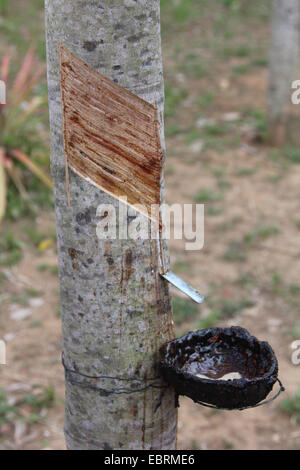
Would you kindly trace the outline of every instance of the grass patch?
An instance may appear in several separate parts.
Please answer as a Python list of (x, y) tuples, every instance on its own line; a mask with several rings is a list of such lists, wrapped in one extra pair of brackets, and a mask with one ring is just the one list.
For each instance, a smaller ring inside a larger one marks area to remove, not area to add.
[(276, 235), (280, 234), (280, 229), (275, 225), (266, 225), (262, 224), (262, 225), (257, 226), (254, 230), (245, 236), (244, 239), (245, 243), (250, 244), (260, 240), (265, 240), (270, 237)]
[(268, 134), (268, 122), (266, 112), (264, 109), (249, 109), (248, 112), (249, 119), (248, 120), (250, 125), (254, 127), (256, 135), (256, 141), (259, 142), (264, 142), (267, 140)]
[(283, 175), (281, 174), (275, 174), (277, 175), (273, 175), (269, 178), (271, 182), (275, 184), (279, 183), (279, 182), (282, 178)]
[(208, 71), (205, 65), (201, 63), (201, 58), (196, 54), (189, 54), (184, 58), (184, 62), (181, 68), (185, 76), (189, 78), (201, 78), (208, 75)]
[(257, 282), (255, 275), (250, 272), (246, 271), (247, 272), (241, 272), (237, 281), (238, 284), (244, 289), (246, 289), (248, 286), (255, 285)]
[(296, 322), (293, 328), (291, 329), (286, 331), (286, 333), (290, 335), (296, 339), (300, 338), (300, 322)]
[(212, 216), (217, 216), (222, 214), (222, 210), (223, 209), (212, 206), (209, 206), (207, 210), (207, 215)]
[(37, 246), (45, 237), (40, 233), (38, 231), (35, 226), (36, 225), (30, 225), (24, 228), (24, 232), (30, 242)]
[(54, 265), (50, 265), (45, 263), (43, 263), (38, 266), (38, 270), (41, 272), (48, 272), (56, 276), (58, 275), (58, 266)]
[[(285, 170), (289, 168), (290, 167), (290, 163), (285, 156), (282, 150), (276, 149), (272, 149), (270, 152), (270, 156), (276, 166), (281, 170)], [(282, 176), (280, 173), (278, 176), (276, 175), (272, 178), (275, 178), (275, 182), (277, 182), (276, 180), (276, 176), (278, 179), (279, 180)]]
[(245, 261), (247, 257), (245, 251), (245, 247), (243, 243), (239, 240), (232, 240), (229, 245), (228, 249), (225, 252), (223, 256), (224, 260), (228, 261), (237, 262), (243, 262)]
[(210, 136), (221, 136), (225, 134), (228, 130), (228, 126), (225, 124), (207, 124), (202, 128), (205, 133)]
[(15, 295), (11, 297), (11, 302), (14, 303), (25, 306), (28, 306), (30, 298), (39, 296), (40, 294), (40, 292), (35, 289), (31, 288), (27, 288), (22, 294), (18, 295)]
[(44, 409), (49, 408), (53, 406), (55, 402), (55, 392), (54, 387), (50, 385), (51, 386), (46, 387), (42, 392), (36, 395), (30, 394), (25, 395), (14, 405), (9, 405), (9, 400), (4, 390), (0, 388), (0, 425), (11, 422), (13, 422), (19, 419), (24, 419), (23, 415), (20, 413), (19, 408), (27, 404), (30, 408), (30, 412), (26, 418), (27, 423), (33, 423), (40, 419), (40, 412)]
[(0, 0), (0, 14), (4, 16), (5, 15), (6, 15), (8, 10), (8, 6), (9, 0)]
[(177, 108), (183, 100), (187, 97), (188, 93), (187, 93), (186, 89), (167, 84), (165, 87), (165, 106), (164, 110), (165, 116), (166, 118), (174, 116), (176, 112)]
[(250, 176), (256, 172), (256, 169), (248, 167), (238, 169), (235, 173), (235, 175), (240, 177), (241, 176)]
[[(169, 29), (171, 28), (177, 30), (185, 26), (187, 22), (193, 18), (199, 19), (201, 17), (200, 14), (202, 10), (202, 1), (198, 2), (194, 0), (160, 0), (161, 9), (162, 23), (165, 27)], [(164, 28), (161, 29), (164, 30)]]
[(248, 299), (239, 299), (235, 300), (227, 299), (219, 299), (221, 300), (217, 301), (218, 308), (223, 318), (225, 317), (230, 318), (237, 315), (243, 311), (244, 309), (253, 307), (255, 304), (254, 302)]
[(219, 188), (219, 189), (224, 190), (229, 189), (232, 185), (230, 181), (225, 179), (226, 178), (220, 178), (217, 180), (217, 184)]
[(269, 63), (268, 59), (263, 57), (256, 57), (258, 58), (254, 58), (251, 62), (251, 65), (258, 67), (267, 67)]
[(300, 421), (300, 390), (298, 390), (294, 396), (286, 399), (282, 401), (280, 406), (282, 410), (283, 411), (292, 417), (298, 424)]
[(18, 415), (18, 411), (16, 406), (12, 405), (9, 404), (9, 401), (7, 396), (4, 390), (0, 388), (0, 425), (2, 425), (9, 422), (13, 422), (16, 418)]
[(215, 101), (215, 95), (212, 91), (208, 91), (196, 100), (196, 104), (200, 106), (200, 107), (204, 109), (208, 109), (212, 107)]
[(183, 261), (176, 261), (174, 265), (174, 271), (177, 272), (189, 272), (190, 268), (189, 264)]
[(247, 299), (229, 300), (231, 299), (219, 299), (215, 301), (210, 301), (210, 305), (211, 304), (215, 306), (207, 316), (198, 322), (196, 328), (201, 329), (210, 328), (216, 325), (217, 322), (227, 318), (230, 318), (237, 315), (242, 312), (243, 309), (253, 307), (255, 303)]
[(233, 74), (237, 75), (241, 75), (246, 74), (249, 72), (249, 65), (245, 64), (243, 65), (234, 66), (232, 69)]
[(300, 162), (300, 149), (296, 147), (285, 147), (283, 150), (284, 155), (288, 161), (292, 162), (290, 163), (295, 163), (299, 164)]
[(211, 328), (212, 327), (222, 318), (222, 314), (220, 311), (216, 310), (212, 310), (209, 314), (209, 315), (204, 318), (198, 323), (196, 328), (199, 329)]
[(44, 250), (39, 248), (41, 246), (49, 240), (54, 242), (56, 239), (56, 232), (52, 231), (46, 235), (45, 233), (40, 233), (37, 229), (35, 225), (34, 224), (29, 226), (25, 227), (24, 232), (26, 234), (28, 241), (32, 243), (35, 247), (37, 247), (42, 251)]
[(195, 195), (193, 199), (196, 203), (200, 203), (215, 202), (219, 201), (222, 199), (222, 195), (220, 193), (216, 193), (214, 190), (210, 189), (204, 189), (199, 192), (199, 193)]
[(5, 266), (10, 267), (14, 265), (19, 262), (22, 258), (22, 248), (24, 247), (24, 243), (21, 240), (17, 239), (11, 231), (9, 231), (1, 237), (0, 242), (0, 266)]
[(180, 298), (181, 297), (174, 297), (172, 302), (173, 308), (173, 312), (175, 321), (179, 324), (192, 319), (196, 317), (198, 315), (199, 311), (197, 305), (188, 300)]
[(264, 224), (256, 226), (253, 231), (246, 235), (244, 237), (242, 240), (231, 240), (228, 249), (224, 252), (223, 258), (228, 261), (235, 261), (242, 262), (246, 260), (248, 247), (255, 243), (266, 239), (272, 236), (280, 234), (279, 228), (275, 225), (262, 225)]
[(220, 224), (216, 227), (216, 230), (219, 231), (223, 232), (229, 230), (231, 230), (238, 224), (243, 220), (240, 216), (236, 216), (229, 220), (224, 222)]
[(215, 168), (211, 170), (212, 174), (217, 178), (220, 178), (224, 176), (225, 172), (226, 171), (222, 168)]
[(222, 49), (221, 53), (224, 58), (238, 57), (241, 58), (248, 57), (250, 56), (252, 52), (250, 48), (248, 46), (244, 45), (239, 45), (237, 46), (233, 44), (234, 45), (227, 45)]
[(179, 134), (182, 133), (182, 130), (178, 124), (174, 123), (172, 124), (167, 126), (165, 130), (165, 136), (168, 137), (174, 136)]
[(300, 295), (300, 285), (295, 284), (291, 284), (288, 288), (289, 289), (289, 293), (294, 296), (296, 296)]
[(54, 205), (52, 191), (40, 183), (36, 177), (32, 175), (26, 175), (26, 188), (30, 197), (26, 198), (22, 197), (18, 190), (13, 185), (9, 185), (7, 189), (7, 198), (6, 217), (14, 221), (22, 217), (34, 217), (39, 213), (40, 209), (49, 210), (53, 209)]
[(7, 280), (7, 276), (5, 275), (6, 274), (0, 271), (0, 285), (6, 281)]

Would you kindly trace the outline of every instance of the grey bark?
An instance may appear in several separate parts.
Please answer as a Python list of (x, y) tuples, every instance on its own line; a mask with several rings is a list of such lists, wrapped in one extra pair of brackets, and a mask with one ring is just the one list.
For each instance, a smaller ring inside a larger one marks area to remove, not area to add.
[(96, 233), (96, 210), (99, 204), (113, 204), (118, 213), (118, 201), (91, 185), (70, 170), (70, 186), (71, 206), (67, 207), (63, 147), (61, 102), (59, 80), (58, 45), (59, 41), (94, 68), (151, 103), (157, 102), (161, 112), (163, 108), (163, 86), (160, 31), (159, 0), (46, 0), (47, 59), (51, 134), (51, 171), (55, 187), (55, 202), (60, 280), (64, 361), (67, 368), (92, 376), (111, 376), (119, 379), (90, 379), (74, 373), (66, 373), (65, 435), (68, 449), (174, 449), (176, 444), (176, 415), (173, 390), (168, 389), (156, 411), (163, 389), (149, 388), (143, 392), (127, 394), (106, 392), (113, 389), (142, 387), (140, 383), (124, 381), (120, 379), (139, 378), (143, 386), (152, 383), (146, 380), (157, 376), (156, 364), (159, 345), (173, 338), (173, 324), (168, 285), (158, 274), (157, 245), (154, 240), (98, 240)]
[(299, 142), (299, 131), (296, 130), (299, 125), (299, 108), (291, 103), (291, 96), (293, 91), (291, 87), (293, 81), (298, 79), (299, 65), (299, 0), (273, 0), (271, 24), (269, 83), (268, 105), (269, 111), (269, 135), (271, 143), (280, 145), (286, 142)]

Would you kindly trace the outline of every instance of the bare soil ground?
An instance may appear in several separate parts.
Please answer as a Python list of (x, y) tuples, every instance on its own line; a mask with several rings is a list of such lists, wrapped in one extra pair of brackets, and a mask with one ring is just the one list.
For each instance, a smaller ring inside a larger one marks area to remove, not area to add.
[[(188, 312), (183, 322), (176, 308), (177, 335), (196, 328), (216, 310), (220, 312), (217, 326), (239, 325), (245, 327), (254, 335), (271, 344), (279, 360), (279, 375), (286, 388), (285, 394), (271, 404), (245, 411), (217, 411), (204, 408), (187, 399), (181, 398), (179, 411), (178, 444), (179, 449), (300, 449), (300, 429), (295, 418), (283, 412), (280, 405), (284, 398), (291, 397), (300, 389), (299, 367), (291, 363), (291, 341), (300, 338), (299, 326), (300, 318), (300, 253), (299, 236), (300, 204), (299, 193), (300, 165), (290, 161), (283, 150), (269, 148), (264, 140), (267, 76), (267, 68), (264, 60), (268, 38), (267, 20), (259, 17), (224, 23), (222, 35), (217, 33), (219, 17), (206, 10), (201, 18), (177, 27), (171, 26), (164, 34), (164, 53), (168, 114), (166, 122), (167, 145), (166, 194), (168, 203), (204, 202), (205, 206), (205, 245), (201, 251), (184, 251), (184, 242), (174, 240), (169, 243), (172, 269), (208, 296), (202, 307), (189, 313), (189, 303), (185, 304)], [(1, 366), (0, 386), (7, 398), (6, 407), (12, 406), (8, 419), (0, 423), (0, 449), (64, 449), (63, 422), (64, 379), (61, 363), (61, 326), (59, 310), (59, 290), (56, 272), (57, 258), (54, 245), (41, 252), (28, 242), (21, 261), (13, 266), (0, 268), (5, 277), (0, 286), (0, 337), (7, 342), (7, 366)], [(36, 230), (43, 234), (52, 233), (55, 226), (53, 214), (41, 213), (36, 222)], [(22, 239), (26, 227), (32, 223), (25, 219), (11, 226), (16, 237)], [(2, 228), (4, 233), (8, 226), (7, 222)], [(180, 294), (174, 291), (175, 301)]]

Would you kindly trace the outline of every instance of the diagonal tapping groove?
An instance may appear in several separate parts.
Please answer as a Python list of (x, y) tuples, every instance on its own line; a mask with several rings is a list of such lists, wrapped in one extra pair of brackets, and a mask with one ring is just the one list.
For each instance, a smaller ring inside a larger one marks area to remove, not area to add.
[[(123, 202), (125, 197), (127, 203), (146, 216), (152, 218), (152, 207), (161, 205), (161, 183), (163, 155), (159, 133), (158, 107), (145, 101), (95, 70), (62, 45), (60, 45), (60, 76), (63, 113), (63, 129), (67, 199), (70, 206), (69, 167), (87, 181)], [(162, 223), (160, 211), (156, 215), (159, 233), (158, 247), (160, 272), (161, 276), (195, 301), (201, 303), (205, 298), (188, 284), (173, 273), (167, 270), (161, 237)]]
[(104, 76), (68, 50), (60, 44), (60, 75), (63, 110), (64, 132), (64, 147), (66, 162), (66, 179), (68, 175), (68, 166), (83, 178), (116, 198), (126, 196), (130, 205), (140, 204), (146, 207), (150, 215), (152, 204), (160, 204), (160, 184), (162, 168), (162, 151), (158, 134), (158, 123), (157, 108)]

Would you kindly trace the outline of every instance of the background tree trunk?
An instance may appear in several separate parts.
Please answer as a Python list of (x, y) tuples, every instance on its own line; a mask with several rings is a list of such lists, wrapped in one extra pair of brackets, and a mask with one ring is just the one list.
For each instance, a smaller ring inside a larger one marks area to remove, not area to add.
[[(159, 275), (156, 242), (150, 240), (142, 241), (124, 240), (100, 241), (96, 235), (96, 210), (99, 203), (114, 204), (118, 213), (118, 201), (89, 184), (70, 170), (70, 185), (71, 207), (67, 207), (62, 130), (62, 116), (59, 77), (58, 43), (60, 42), (95, 69), (151, 103), (157, 102), (161, 112), (163, 108), (163, 85), (160, 34), (159, 0), (46, 0), (47, 56), (51, 135), (51, 173), (54, 181), (62, 314), (64, 362), (67, 368), (92, 376), (102, 375), (123, 378), (139, 378), (144, 380), (158, 375), (155, 367), (157, 351), (162, 343), (173, 338), (173, 324), (168, 285)], [(168, 389), (159, 408), (155, 411), (161, 395), (161, 389), (149, 388), (143, 392), (128, 394), (119, 394), (85, 388), (86, 383), (107, 390), (141, 386), (116, 379), (90, 379), (71, 373), (66, 373), (66, 398), (65, 431), (67, 447), (73, 449), (174, 449), (176, 444), (176, 414), (173, 390)]]
[(269, 97), (269, 138), (271, 143), (275, 145), (281, 145), (285, 143), (289, 143), (300, 144), (300, 138), (299, 127), (300, 121), (300, 107), (291, 103), (291, 96), (293, 91), (291, 87), (293, 81), (299, 79), (298, 73), (299, 59), (299, 0), (273, 0), (271, 27), (270, 62)]

